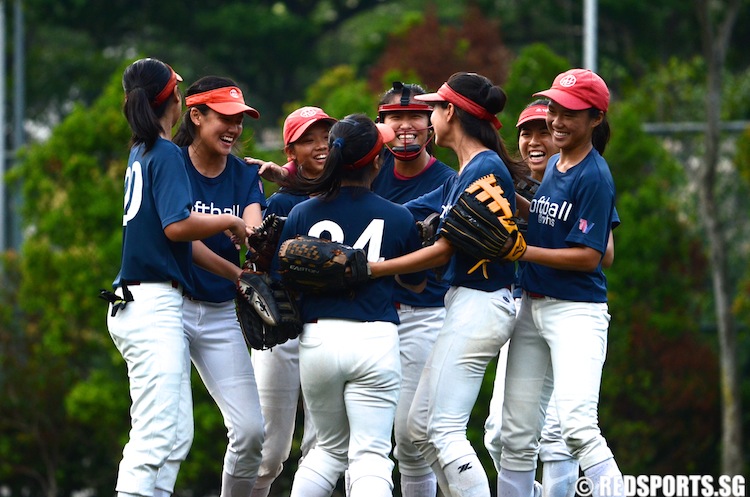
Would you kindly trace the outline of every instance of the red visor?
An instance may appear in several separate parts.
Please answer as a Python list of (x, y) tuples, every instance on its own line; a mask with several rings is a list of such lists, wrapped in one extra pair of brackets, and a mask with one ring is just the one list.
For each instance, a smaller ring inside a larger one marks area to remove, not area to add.
[(414, 99), (427, 102), (446, 101), (455, 105), (476, 118), (490, 122), (497, 130), (501, 129), (502, 125), (495, 115), (492, 114), (483, 107), (475, 102), (452, 89), (446, 82), (434, 93), (419, 95), (415, 95)]
[(240, 89), (234, 86), (229, 86), (203, 92), (186, 97), (186, 106), (191, 107), (204, 104), (213, 110), (224, 115), (235, 115), (244, 113), (256, 119), (260, 117), (259, 111), (245, 104), (243, 95)]
[(535, 105), (525, 108), (520, 115), (518, 121), (516, 125), (517, 128), (529, 121), (536, 120), (546, 120), (546, 116), (548, 108), (547, 104), (538, 104), (540, 105)]

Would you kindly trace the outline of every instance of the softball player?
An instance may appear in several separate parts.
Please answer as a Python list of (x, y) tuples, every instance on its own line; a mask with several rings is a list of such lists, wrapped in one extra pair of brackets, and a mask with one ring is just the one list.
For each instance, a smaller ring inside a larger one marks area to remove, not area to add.
[[(120, 271), (113, 284), (116, 294), (108, 294), (110, 302), (107, 323), (111, 337), (127, 365), (132, 403), (130, 411), (132, 422), (129, 440), (123, 450), (116, 487), (119, 496), (163, 497), (171, 495), (180, 465), (189, 451), (193, 434), (192, 404), (188, 342), (183, 329), (183, 293), (195, 291), (191, 273), (192, 259), (191, 240), (198, 240), (230, 229), (236, 242), (247, 237), (245, 221), (229, 212), (214, 216), (190, 211), (194, 201), (180, 148), (170, 141), (170, 131), (180, 117), (182, 99), (177, 83), (183, 79), (167, 65), (155, 59), (140, 59), (126, 68), (123, 75), (125, 95), (124, 112), (132, 131), (132, 146), (125, 178), (122, 261)], [(206, 254), (196, 250), (195, 262), (208, 265)]]
[[(391, 496), (393, 488), (392, 477), (393, 463), (390, 459), (392, 429), (401, 381), (397, 328), (398, 316), (393, 303), (394, 278), (384, 278), (364, 284), (351, 295), (332, 294), (316, 295), (303, 293), (300, 308), (304, 329), (299, 339), (300, 378), (305, 401), (316, 430), (317, 443), (302, 461), (295, 475), (291, 496), (296, 497), (329, 496), (348, 465), (351, 496)], [(281, 241), (299, 234), (324, 237), (366, 250), (369, 261), (398, 256), (417, 249), (420, 243), (413, 217), (405, 208), (384, 199), (370, 191), (371, 182), (379, 169), (383, 145), (395, 137), (390, 127), (375, 124), (364, 115), (351, 115), (332, 126), (329, 140), (330, 150), (323, 174), (305, 191), (319, 194), (292, 209), (282, 231)], [(404, 284), (424, 286), (424, 274), (404, 276)]]
[[(408, 415), (420, 376), (445, 317), (444, 297), (449, 284), (438, 280), (433, 272), (428, 272), (427, 286), (423, 292), (417, 294), (397, 285), (394, 296), (400, 322), (398, 329), (402, 376), (401, 391), (397, 407), (394, 430), (395, 440), (394, 454), (398, 462), (402, 497), (434, 497), (437, 490), (437, 482), (433, 471), (409, 438), (407, 427)], [(402, 204), (440, 187), (456, 175), (454, 170), (429, 154), (428, 147), (433, 137), (429, 119), (432, 107), (425, 103), (414, 100), (413, 96), (426, 93), (419, 85), (397, 83), (381, 97), (378, 110), (378, 120), (394, 129), (396, 137), (387, 144), (384, 163), (372, 186), (374, 192), (391, 201)], [(441, 212), (441, 204), (430, 208), (417, 208), (411, 211), (416, 220), (422, 220), (434, 212)]]
[[(441, 492), (447, 496), (489, 496), (489, 482), (478, 458), (466, 435), (466, 427), (481, 385), (486, 367), (510, 337), (515, 317), (515, 305), (511, 294), (514, 272), (514, 264), (491, 262), (483, 269), (476, 270), (476, 259), (455, 251), (445, 239), (439, 238), (435, 244), (403, 257), (370, 264), (373, 277), (410, 272), (448, 264), (444, 277), (450, 287), (445, 297), (446, 317), (421, 376), (409, 416), (409, 432), (412, 440), (435, 472)], [(504, 108), (505, 93), (485, 77), (474, 73), (455, 73), (436, 93), (414, 96), (417, 101), (435, 102), (431, 117), (437, 144), (455, 150), (460, 165), (458, 176), (444, 186), (405, 205), (409, 206), (424, 205), (444, 205), (444, 215), (466, 188), (478, 178), (492, 173), (496, 176), (511, 206), (515, 210), (515, 193), (511, 171), (516, 175), (525, 174), (526, 167), (510, 158), (497, 132), (501, 125), (495, 115)]]
[[(299, 349), (299, 339), (293, 339), (266, 351), (252, 350), (252, 356), (265, 423), (266, 438), (263, 447), (263, 458), (258, 478), (251, 497), (265, 497), (269, 495), (271, 485), (281, 472), (291, 450), (300, 390)], [(298, 109), (286, 117), (283, 129), (283, 138), (289, 166), (302, 178), (314, 179), (321, 174), (328, 155), (328, 143), (329, 129), (337, 121), (319, 108), (306, 106)], [(293, 182), (287, 187), (283, 186), (269, 198), (265, 215), (287, 216), (295, 205), (309, 198), (308, 194), (294, 189)], [(315, 443), (315, 430), (306, 411), (301, 452), (303, 458)], [(246, 162), (279, 169), (277, 165), (246, 157)]]
[[(579, 476), (579, 467), (578, 462), (569, 451), (561, 434), (557, 411), (552, 397), (548, 405), (544, 426), (541, 433), (539, 459), (543, 463), (542, 496), (547, 497), (573, 497), (575, 493), (575, 483)], [(547, 128), (546, 117), (549, 101), (545, 99), (538, 99), (529, 104), (521, 113), (516, 124), (518, 131), (518, 145), (521, 156), (530, 168), (532, 178), (541, 182), (550, 157), (559, 152), (559, 148), (554, 145), (551, 133)], [(485, 425), (485, 445), (492, 457), (499, 472), (501, 448), (500, 443), (500, 431), (504, 390), (505, 374), (507, 363), (507, 345), (502, 350), (498, 363), (490, 409)], [(602, 262), (602, 268), (610, 267), (614, 257), (614, 241), (610, 231), (610, 238)], [(514, 295), (518, 311), (521, 306), (522, 290), (520, 285), (514, 285)]]
[[(183, 302), (184, 325), (192, 360), (208, 391), (219, 407), (227, 429), (228, 442), (223, 465), (221, 497), (248, 497), (258, 475), (264, 431), (255, 377), (248, 350), (237, 320), (234, 301), (236, 278), (241, 270), (239, 252), (227, 237), (219, 234), (203, 240), (206, 247), (216, 254), (227, 267), (227, 277), (223, 278), (197, 266), (192, 266), (196, 289)], [(260, 225), (261, 209), (266, 205), (263, 187), (256, 168), (247, 166), (230, 152), (242, 134), (244, 115), (258, 119), (260, 113), (245, 104), (241, 91), (231, 79), (207, 75), (197, 81), (186, 90), (187, 110), (173, 142), (181, 146), (194, 197), (193, 211), (211, 214), (230, 212), (242, 217), (248, 226)]]
[(597, 413), (600, 382), (605, 355), (609, 320), (606, 281), (601, 267), (612, 226), (616, 225), (614, 204), (615, 188), (607, 163), (600, 154), (610, 137), (606, 117), (610, 93), (604, 81), (590, 70), (574, 69), (557, 76), (551, 88), (536, 94), (550, 99), (546, 120), (559, 154), (551, 159), (530, 208), (527, 236), (528, 248), (521, 260), (525, 262), (521, 277), (523, 300), (508, 358), (501, 432), (502, 451), (497, 490), (505, 496), (530, 496), (533, 488), (537, 452), (547, 404), (553, 395), (564, 441), (593, 483), (593, 495), (601, 495), (599, 481), (602, 476), (608, 477), (616, 496), (622, 491), (620, 472), (598, 426)]

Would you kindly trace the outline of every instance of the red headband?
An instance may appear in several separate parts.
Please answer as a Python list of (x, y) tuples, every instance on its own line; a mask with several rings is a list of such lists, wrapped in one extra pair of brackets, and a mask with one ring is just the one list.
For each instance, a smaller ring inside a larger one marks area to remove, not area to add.
[(375, 144), (369, 153), (349, 166), (345, 166), (346, 169), (355, 170), (359, 169), (370, 163), (379, 155), (382, 150), (384, 143), (382, 137), (379, 133), (377, 140)]
[(498, 131), (503, 126), (496, 116), (492, 114), (483, 107), (475, 102), (452, 89), (446, 82), (438, 89), (437, 94), (444, 98), (448, 102), (452, 103), (476, 118), (490, 122)]
[(164, 87), (158, 95), (152, 100), (151, 105), (154, 108), (158, 107), (166, 101), (169, 96), (173, 91), (178, 81), (182, 81), (182, 78), (170, 67), (172, 66), (167, 65), (171, 72), (170, 78)]
[[(354, 170), (362, 168), (372, 162), (381, 152), (385, 143), (389, 142), (395, 138), (395, 131), (389, 126), (382, 123), (376, 123), (375, 125), (378, 131), (378, 136), (376, 142), (371, 150), (363, 157), (350, 165), (345, 165), (344, 168), (350, 170)], [(342, 140), (341, 138), (334, 140), (333, 146), (337, 146), (337, 141)]]

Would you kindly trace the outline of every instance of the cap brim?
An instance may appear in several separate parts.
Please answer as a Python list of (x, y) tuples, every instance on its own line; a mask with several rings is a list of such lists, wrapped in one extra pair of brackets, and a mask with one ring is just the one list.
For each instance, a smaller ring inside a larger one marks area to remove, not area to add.
[(441, 102), (447, 100), (437, 93), (428, 93), (426, 94), (416, 95), (412, 98), (415, 100), (427, 102)]
[(543, 96), (555, 102), (565, 108), (571, 110), (583, 110), (591, 108), (592, 105), (574, 96), (567, 92), (555, 89), (551, 89), (535, 93), (532, 96)]
[(532, 115), (524, 117), (517, 122), (516, 127), (517, 128), (528, 122), (533, 121), (546, 121), (546, 116), (542, 115)]
[(219, 103), (205, 103), (208, 107), (217, 112), (224, 115), (236, 115), (242, 113), (244, 113), (253, 118), (258, 119), (260, 116), (259, 112), (253, 108), (238, 102), (223, 102)]
[(313, 125), (320, 122), (327, 122), (333, 125), (338, 121), (335, 118), (329, 117), (327, 118), (320, 118), (312, 120), (306, 122), (297, 129), (293, 134), (285, 145), (289, 145), (299, 140), (308, 128)]
[(381, 123), (376, 123), (377, 128), (384, 143), (388, 143), (395, 139), (396, 135), (394, 130), (388, 125)]

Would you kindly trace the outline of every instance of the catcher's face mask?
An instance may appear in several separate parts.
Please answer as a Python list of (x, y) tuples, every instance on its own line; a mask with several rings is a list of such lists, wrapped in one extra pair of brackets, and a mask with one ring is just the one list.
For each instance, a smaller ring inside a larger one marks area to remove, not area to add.
[[(411, 101), (411, 90), (398, 81), (393, 84), (394, 90), (401, 92), (400, 102), (380, 105), (378, 109), (378, 122), (385, 123), (388, 114), (395, 115), (412, 114), (412, 113), (420, 115), (425, 114), (427, 117), (427, 126), (423, 128), (414, 128), (413, 133), (403, 132), (400, 130), (395, 130), (398, 141), (396, 144), (386, 144), (386, 146), (398, 160), (405, 161), (412, 161), (419, 157), (422, 152), (434, 137), (434, 132), (430, 123), (429, 118), (433, 108), (427, 104), (419, 102)], [(418, 144), (418, 134), (423, 131), (427, 131), (427, 138), (423, 144)]]

